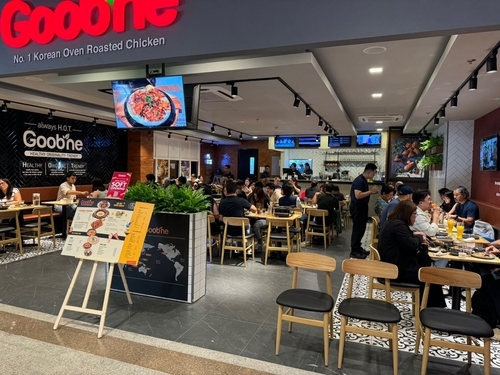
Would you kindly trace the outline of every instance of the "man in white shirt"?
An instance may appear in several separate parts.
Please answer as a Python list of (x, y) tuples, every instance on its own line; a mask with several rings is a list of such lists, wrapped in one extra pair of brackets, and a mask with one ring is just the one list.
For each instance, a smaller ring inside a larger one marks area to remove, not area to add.
[[(85, 197), (89, 195), (89, 191), (77, 191), (74, 184), (77, 178), (75, 173), (70, 171), (66, 175), (66, 182), (62, 183), (59, 187), (57, 198), (58, 201), (65, 199), (72, 199), (78, 197)], [(67, 211), (68, 218), (72, 218), (76, 209), (76, 205), (72, 205), (70, 210)], [(54, 211), (58, 212), (62, 212), (62, 207), (61, 205), (54, 206)]]
[[(412, 198), (413, 202), (417, 205), (417, 215), (414, 223), (411, 229), (415, 231), (422, 232), (429, 237), (434, 237), (439, 230), (438, 225), (439, 221), (439, 217), (441, 213), (441, 209), (437, 206), (433, 209), (431, 195), (429, 190), (425, 189), (419, 189), (412, 194)], [(431, 212), (431, 218), (430, 221), (427, 212)]]

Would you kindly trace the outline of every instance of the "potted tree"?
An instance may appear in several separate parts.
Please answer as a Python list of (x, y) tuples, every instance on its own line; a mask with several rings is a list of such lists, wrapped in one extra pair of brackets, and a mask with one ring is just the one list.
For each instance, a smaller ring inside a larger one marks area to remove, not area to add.
[(431, 170), (442, 170), (443, 156), (443, 154), (434, 154), (430, 155), (427, 155), (422, 158), (419, 163), (422, 168), (427, 168)]
[[(137, 267), (125, 265), (124, 270), (130, 291), (138, 294), (193, 303), (205, 294), (206, 284), (206, 254), (207, 212), (210, 206), (210, 201), (201, 189), (193, 190), (185, 186), (178, 187), (174, 185), (164, 188), (138, 182), (129, 188), (125, 196), (125, 200), (146, 202), (155, 204), (154, 212), (150, 222), (139, 263)], [(115, 270), (112, 287), (118, 290), (124, 290), (119, 273)]]

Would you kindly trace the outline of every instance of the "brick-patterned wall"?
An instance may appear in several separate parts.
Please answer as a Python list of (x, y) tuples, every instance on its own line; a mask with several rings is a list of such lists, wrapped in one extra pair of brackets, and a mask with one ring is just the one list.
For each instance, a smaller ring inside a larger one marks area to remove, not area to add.
[[(238, 154), (238, 149), (258, 149), (258, 166), (259, 168), (267, 164), (271, 165), (272, 156), (280, 156), (281, 152), (268, 149), (268, 141), (267, 140), (249, 141), (242, 141), (241, 145), (233, 146), (212, 146), (206, 142), (201, 145), (201, 159), (200, 174), (204, 177), (205, 181), (210, 182), (214, 170), (218, 168), (222, 169), (225, 164), (231, 165), (231, 170), (235, 177), (236, 178), (245, 178), (246, 176), (237, 176)], [(210, 154), (212, 161), (212, 165), (207, 165), (205, 159), (206, 154)]]
[(131, 185), (135, 184), (138, 181), (145, 181), (145, 175), (149, 173), (154, 173), (153, 142), (153, 135), (148, 133), (147, 131), (128, 131), (128, 171), (132, 173)]

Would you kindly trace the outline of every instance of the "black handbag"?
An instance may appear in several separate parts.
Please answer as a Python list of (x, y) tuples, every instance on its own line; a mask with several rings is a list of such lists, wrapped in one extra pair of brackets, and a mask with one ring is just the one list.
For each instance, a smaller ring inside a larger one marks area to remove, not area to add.
[(419, 246), (419, 247), (417, 251), (417, 263), (418, 263), (420, 267), (428, 267), (432, 265), (432, 260), (429, 255), (428, 252), (428, 245), (423, 243)]

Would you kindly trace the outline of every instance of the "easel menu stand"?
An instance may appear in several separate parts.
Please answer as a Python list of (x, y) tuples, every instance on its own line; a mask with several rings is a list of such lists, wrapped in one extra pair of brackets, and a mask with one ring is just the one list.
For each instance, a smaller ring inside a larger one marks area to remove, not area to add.
[(90, 309), (86, 307), (88, 303), (98, 265), (100, 261), (94, 261), (92, 270), (87, 287), (83, 302), (81, 306), (77, 306), (67, 305), (70, 298), (77, 279), (83, 265), (84, 259), (80, 259), (60, 310), (54, 325), (54, 331), (58, 328), (60, 321), (65, 310), (85, 313), (100, 316), (100, 321), (98, 333), (98, 338), (102, 337), (107, 310), (112, 279), (114, 268), (117, 264), (121, 277), (129, 304), (132, 304), (132, 301), (128, 286), (123, 270), (120, 264), (116, 263), (111, 263), (110, 266), (106, 285), (102, 310)]

